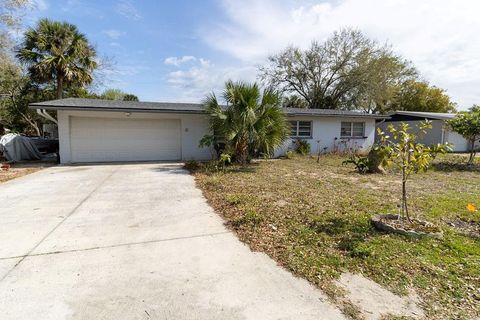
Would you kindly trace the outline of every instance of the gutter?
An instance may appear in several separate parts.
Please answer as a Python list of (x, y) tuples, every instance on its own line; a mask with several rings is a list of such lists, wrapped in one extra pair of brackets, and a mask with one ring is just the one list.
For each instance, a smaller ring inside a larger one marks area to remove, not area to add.
[[(35, 104), (30, 104), (29, 107), (32, 108), (37, 108), (41, 107), (41, 110), (49, 109), (54, 110), (62, 110), (85, 111), (116, 112), (145, 113), (166, 113), (189, 114), (204, 114), (208, 113), (204, 110), (186, 110), (164, 109), (150, 109), (128, 108), (115, 108), (75, 106), (59, 106)], [(311, 117), (334, 117), (357, 118), (367, 118), (379, 120), (382, 119), (383, 121), (390, 117), (382, 115), (364, 114), (337, 114), (329, 113), (331, 114), (296, 112), (291, 112), (284, 110), (284, 113), (289, 117), (300, 117), (304, 116)]]
[(62, 110), (85, 111), (89, 111), (112, 112), (120, 112), (141, 113), (169, 113), (192, 114), (206, 114), (206, 111), (196, 110), (185, 110), (163, 109), (147, 109), (125, 108), (108, 108), (86, 107), (64, 107), (50, 106), (30, 104), (29, 108), (35, 109), (39, 107), (44, 108), (40, 110), (48, 109), (49, 110)]

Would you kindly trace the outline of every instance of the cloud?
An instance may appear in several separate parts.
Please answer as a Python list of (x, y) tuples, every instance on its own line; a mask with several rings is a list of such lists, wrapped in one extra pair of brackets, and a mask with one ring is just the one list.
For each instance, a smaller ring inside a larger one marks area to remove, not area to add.
[[(381, 43), (387, 42), (392, 45), (393, 49), (414, 63), (425, 78), (435, 85), (445, 88), (452, 97), (464, 107), (480, 102), (480, 42), (476, 41), (480, 27), (478, 16), (480, 9), (480, 2), (473, 0), (456, 1), (450, 0), (426, 0), (419, 2), (415, 0), (383, 0), (287, 1), (267, 0), (263, 1), (245, 0), (241, 2), (232, 0), (223, 0), (222, 7), (225, 14), (222, 21), (209, 23), (201, 28), (200, 33), (204, 41), (213, 48), (226, 53), (237, 60), (251, 65), (263, 63), (268, 55), (278, 52), (290, 44), (305, 48), (315, 39), (322, 40), (328, 37), (334, 30), (348, 26), (358, 28)], [(466, 94), (466, 88), (477, 91)]]
[(122, 36), (126, 34), (125, 32), (114, 29), (110, 29), (108, 30), (104, 30), (103, 33), (113, 40), (117, 40), (118, 39)]
[(254, 81), (256, 68), (249, 66), (227, 67), (217, 66), (213, 64), (208, 60), (201, 58), (196, 58), (194, 64), (187, 68), (176, 70), (167, 74), (167, 83), (173, 90), (172, 95), (178, 100), (184, 100), (197, 101), (203, 98), (212, 91), (218, 93), (222, 91), (224, 84), (228, 79)]
[(164, 63), (167, 65), (180, 66), (180, 65), (188, 62), (192, 62), (197, 60), (197, 58), (193, 56), (174, 57), (173, 55), (173, 57), (169, 57), (164, 60)]
[(142, 19), (142, 16), (138, 10), (130, 0), (123, 0), (118, 2), (118, 3), (115, 7), (115, 12), (131, 20), (137, 21)]

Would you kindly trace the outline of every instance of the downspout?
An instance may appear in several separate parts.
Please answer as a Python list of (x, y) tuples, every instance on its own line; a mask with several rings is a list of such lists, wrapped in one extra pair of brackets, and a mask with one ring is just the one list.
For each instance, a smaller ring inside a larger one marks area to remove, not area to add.
[(36, 109), (37, 113), (44, 118), (53, 122), (58, 125), (58, 121), (50, 115), (47, 113), (45, 109)]
[(378, 124), (383, 124), (386, 120), (386, 118), (382, 119), (379, 123), (378, 121)]

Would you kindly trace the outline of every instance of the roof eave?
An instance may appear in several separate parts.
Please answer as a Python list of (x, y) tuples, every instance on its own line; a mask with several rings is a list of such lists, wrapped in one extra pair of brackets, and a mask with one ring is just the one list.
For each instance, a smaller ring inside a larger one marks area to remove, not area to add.
[(30, 104), (28, 108), (35, 109), (58, 110), (90, 111), (113, 112), (145, 113), (166, 113), (189, 114), (205, 114), (205, 111), (199, 110), (185, 110), (163, 109), (150, 109), (128, 108), (122, 108), (90, 107), (58, 106), (44, 105), (34, 104)]
[(372, 115), (364, 115), (358, 114), (360, 115), (340, 114), (322, 114), (302, 113), (287, 113), (287, 116), (302, 116), (323, 117), (334, 117), (355, 118), (360, 118), (381, 119), (385, 119), (389, 118), (388, 116)]

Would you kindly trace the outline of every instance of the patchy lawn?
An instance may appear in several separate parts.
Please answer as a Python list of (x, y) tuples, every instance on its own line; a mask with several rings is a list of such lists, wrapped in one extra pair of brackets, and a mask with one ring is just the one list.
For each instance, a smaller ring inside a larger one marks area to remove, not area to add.
[(12, 164), (8, 170), (4, 170), (0, 169), (0, 183), (17, 178), (23, 176), (27, 175), (45, 168), (54, 165), (54, 163), (46, 162), (29, 162), (25, 163), (20, 163)]
[[(345, 300), (335, 281), (343, 272), (360, 273), (400, 295), (407, 295), (412, 287), (421, 299), (427, 318), (472, 318), (480, 315), (480, 239), (462, 234), (453, 229), (451, 222), (461, 220), (476, 224), (480, 223), (480, 212), (472, 213), (466, 210), (467, 203), (474, 203), (480, 207), (480, 164), (474, 170), (456, 162), (465, 158), (449, 155), (437, 159), (434, 167), (426, 173), (414, 175), (409, 185), (410, 209), (416, 216), (434, 222), (444, 230), (444, 240), (428, 239), (416, 240), (397, 235), (381, 233), (372, 228), (369, 220), (372, 214), (398, 212), (401, 186), (397, 175), (361, 175), (354, 172), (352, 167), (341, 165), (344, 158), (329, 155), (321, 157), (319, 164), (312, 157), (297, 157), (293, 159), (260, 162), (245, 169), (232, 167), (224, 173), (210, 173), (199, 170), (195, 173), (197, 183), (213, 207), (224, 217), (228, 226), (236, 231), (241, 240), (247, 243), (253, 250), (265, 252), (292, 272), (307, 279), (321, 288), (338, 303)], [(349, 303), (343, 302), (341, 306), (346, 314), (359, 318), (358, 311)]]

